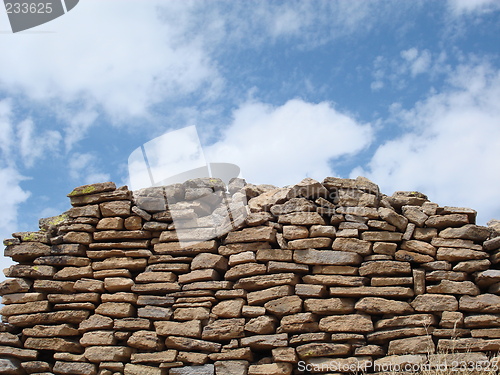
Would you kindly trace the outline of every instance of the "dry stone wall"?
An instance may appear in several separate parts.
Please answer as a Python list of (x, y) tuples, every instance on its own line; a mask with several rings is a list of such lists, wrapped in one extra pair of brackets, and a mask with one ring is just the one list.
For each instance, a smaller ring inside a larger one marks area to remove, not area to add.
[[(441, 364), (445, 361), (483, 361), (483, 365), (500, 350), (500, 224), (494, 220), (489, 228), (475, 225), (476, 212), (470, 208), (440, 207), (418, 192), (398, 192), (391, 196), (380, 194), (378, 186), (366, 179), (326, 178), (322, 183), (309, 179), (287, 188), (247, 184), (237, 178), (230, 183), (227, 191), (219, 179), (199, 179), (167, 187), (150, 188), (133, 193), (110, 182), (79, 187), (69, 194), (73, 208), (60, 216), (40, 220), (40, 231), (16, 233), (5, 242), (5, 254), (18, 263), (4, 271), (8, 279), (0, 284), (3, 322), (0, 326), (0, 374), (149, 375), (240, 375), (268, 375), (318, 373), (343, 373), (364, 365), (367, 372), (382, 372), (383, 365)], [(229, 221), (212, 209), (210, 204), (221, 203), (231, 207)], [(186, 234), (181, 242), (177, 234), (182, 228)]]

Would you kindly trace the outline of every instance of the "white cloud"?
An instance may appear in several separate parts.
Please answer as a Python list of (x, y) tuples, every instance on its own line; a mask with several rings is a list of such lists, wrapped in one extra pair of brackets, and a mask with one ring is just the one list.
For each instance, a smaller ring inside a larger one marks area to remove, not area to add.
[(37, 159), (43, 158), (46, 153), (52, 151), (56, 150), (62, 138), (59, 132), (52, 130), (48, 130), (43, 132), (35, 130), (35, 125), (31, 119), (27, 119), (17, 124), (17, 144), (19, 148), (19, 152), (22, 158), (24, 164), (28, 167), (32, 167)]
[(249, 102), (242, 105), (233, 113), (233, 122), (223, 133), (220, 141), (204, 149), (207, 160), (211, 162), (228, 162), (240, 166), (243, 175), (250, 183), (270, 183), (280, 186), (296, 183), (306, 176), (321, 179), (334, 173), (329, 166), (328, 161), (343, 156), (356, 154), (372, 141), (372, 127), (367, 124), (361, 124), (351, 117), (336, 110), (330, 103), (324, 102), (318, 104), (305, 102), (301, 100), (291, 100), (278, 108), (261, 102)]
[(110, 175), (107, 173), (101, 170), (102, 163), (96, 155), (89, 153), (75, 153), (69, 156), (69, 173), (71, 178), (81, 185), (102, 182), (110, 181)]
[(485, 64), (462, 66), (450, 75), (450, 88), (431, 95), (425, 100), (416, 104), (411, 110), (399, 110), (397, 106), (392, 107), (397, 115), (395, 120), (412, 129), (402, 136), (388, 141), (379, 147), (366, 168), (357, 168), (352, 172), (352, 176), (365, 175), (381, 185), (382, 190), (389, 194), (396, 190), (418, 190), (429, 195), (430, 199), (442, 205), (453, 205), (468, 206), (479, 211), (479, 219), (483, 224), (493, 217), (500, 218), (500, 202), (498, 198), (498, 187), (500, 183), (500, 109), (500, 72)]
[(174, 25), (161, 21), (158, 9), (159, 5), (167, 12), (189, 11), (189, 6), (179, 6), (183, 3), (154, 1), (124, 1), (120, 2), (88, 0), (81, 3), (71, 12), (35, 30), (53, 30), (53, 33), (28, 33), (2, 38), (2, 48), (10, 52), (0, 57), (0, 84), (5, 91), (21, 93), (30, 98), (46, 103), (51, 108), (54, 102), (78, 104), (90, 103), (95, 106), (104, 108), (106, 112), (114, 117), (144, 115), (150, 105), (157, 103), (166, 98), (174, 98), (196, 92), (204, 85), (207, 94), (219, 84), (217, 70), (197, 38), (190, 39), (185, 33), (188, 25)]
[(451, 11), (456, 15), (476, 13), (485, 13), (500, 9), (500, 3), (496, 0), (448, 0), (448, 6)]

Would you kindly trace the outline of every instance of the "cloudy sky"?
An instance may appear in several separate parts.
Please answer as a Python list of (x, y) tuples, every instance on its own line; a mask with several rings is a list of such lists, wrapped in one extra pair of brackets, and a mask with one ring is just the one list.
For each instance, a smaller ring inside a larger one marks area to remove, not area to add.
[[(37, 230), (38, 219), (63, 212), (70, 207), (66, 194), (78, 185), (113, 180), (119, 185), (129, 184), (128, 158), (141, 145), (165, 133), (196, 124), (206, 161), (236, 163), (249, 183), (293, 184), (307, 176), (321, 180), (327, 176), (352, 177), (363, 175), (378, 183), (386, 195), (398, 190), (419, 190), (439, 204), (471, 207), (479, 211), (479, 224), (500, 216), (500, 2), (493, 0), (403, 1), (289, 1), (83, 0), (69, 13), (51, 22), (13, 35), (4, 8), (0, 10), (0, 237), (7, 238), (15, 231)], [(179, 142), (163, 150), (173, 156), (186, 146)]]

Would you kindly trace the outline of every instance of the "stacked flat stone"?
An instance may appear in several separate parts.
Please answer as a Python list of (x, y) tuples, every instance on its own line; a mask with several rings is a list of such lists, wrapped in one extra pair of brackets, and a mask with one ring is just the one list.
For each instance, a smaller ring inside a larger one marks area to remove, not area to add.
[[(437, 364), (454, 361), (488, 362), (500, 349), (500, 230), (475, 225), (476, 213), (473, 209), (439, 206), (419, 192), (398, 192), (389, 197), (380, 193), (378, 186), (365, 178), (345, 179), (327, 177), (322, 183), (308, 178), (292, 187), (254, 186), (237, 179), (229, 184), (227, 193), (220, 179), (199, 179), (166, 187), (150, 188), (133, 193), (110, 182), (79, 187), (69, 194), (73, 208), (58, 217), (40, 220), (40, 231), (16, 233), (5, 242), (5, 254), (18, 263), (4, 271), (8, 279), (0, 284), (3, 306), (0, 330), (0, 374), (127, 375), (287, 375), (303, 372), (304, 363), (312, 373), (340, 373), (369, 364), (368, 373), (388, 364)], [(249, 206), (233, 210), (229, 221), (212, 214), (211, 203), (237, 206), (244, 196)], [(178, 240), (183, 229), (183, 241)]]

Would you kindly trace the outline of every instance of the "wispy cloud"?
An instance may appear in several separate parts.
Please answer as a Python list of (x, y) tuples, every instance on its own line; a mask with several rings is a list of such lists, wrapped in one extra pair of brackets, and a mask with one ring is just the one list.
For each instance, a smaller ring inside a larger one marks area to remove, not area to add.
[(428, 194), (432, 200), (444, 205), (465, 205), (479, 210), (479, 219), (484, 223), (493, 217), (500, 217), (500, 206), (497, 188), (500, 184), (500, 126), (500, 109), (498, 105), (500, 101), (500, 72), (486, 63), (462, 65), (450, 73), (448, 88), (433, 94), (410, 109), (406, 110), (396, 108), (394, 121), (404, 124), (408, 131), (402, 136), (390, 140), (379, 146), (367, 167), (354, 169), (352, 175), (366, 175), (379, 183), (387, 193), (396, 190), (419, 190)]
[(69, 168), (69, 175), (75, 182), (81, 185), (107, 181), (109, 181), (110, 177), (109, 173), (104, 172), (101, 168), (103, 164), (96, 155), (89, 153), (75, 153), (70, 155)]

